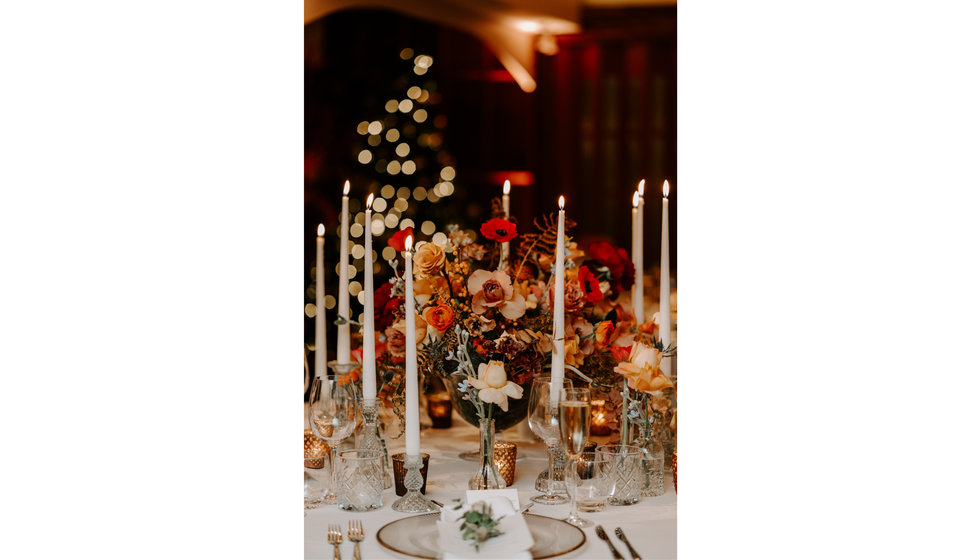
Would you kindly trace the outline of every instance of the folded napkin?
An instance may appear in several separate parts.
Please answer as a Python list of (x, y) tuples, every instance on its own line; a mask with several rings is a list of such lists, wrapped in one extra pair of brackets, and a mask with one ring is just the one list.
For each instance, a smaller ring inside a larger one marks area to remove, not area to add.
[(469, 511), (471, 504), (480, 500), (467, 493), (469, 502), (460, 509), (444, 508), (441, 513), (441, 520), (437, 522), (439, 534), (439, 544), (444, 560), (488, 559), (511, 558), (517, 560), (531, 560), (530, 548), (534, 545), (534, 540), (522, 515), (516, 513), (512, 500), (505, 496), (488, 496), (482, 499), (492, 507), (494, 517), (504, 516), (497, 526), (504, 533), (481, 544), (478, 553), (469, 541), (464, 541), (459, 526), (463, 521), (457, 520), (464, 512)]

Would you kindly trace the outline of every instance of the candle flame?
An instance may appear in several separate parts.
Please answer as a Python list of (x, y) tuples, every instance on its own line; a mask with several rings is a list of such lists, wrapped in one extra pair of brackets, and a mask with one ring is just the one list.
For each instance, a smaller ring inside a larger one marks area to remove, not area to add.
[(408, 235), (405, 240), (405, 251), (409, 253), (412, 249), (413, 243), (413, 239), (411, 235)]
[(509, 180), (505, 180), (503, 187), (503, 194), (505, 195), (509, 195), (511, 187), (511, 184)]
[(644, 179), (639, 182), (638, 189), (639, 196), (643, 196), (644, 195), (645, 185), (645, 179)]
[(366, 210), (370, 211), (371, 208), (373, 204), (374, 198), (374, 193), (369, 194), (369, 195), (367, 199), (366, 206)]
[(662, 187), (663, 191), (663, 198), (667, 198), (669, 194), (670, 188), (669, 181), (665, 180)]
[(564, 209), (565, 201), (564, 197), (562, 194), (559, 198), (559, 206), (560, 210), (563, 210)]
[(634, 208), (637, 208), (639, 205), (640, 193), (639, 191), (635, 191), (633, 196), (632, 203)]
[(346, 180), (344, 184), (343, 195), (346, 196), (349, 194), (350, 190), (350, 181)]
[(320, 237), (324, 236), (325, 232), (325, 228), (323, 224), (322, 223), (318, 225), (317, 234)]

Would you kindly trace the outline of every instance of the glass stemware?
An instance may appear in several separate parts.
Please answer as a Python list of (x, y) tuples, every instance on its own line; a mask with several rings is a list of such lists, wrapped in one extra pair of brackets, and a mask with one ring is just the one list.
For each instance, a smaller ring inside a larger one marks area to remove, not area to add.
[(577, 514), (575, 475), (569, 476), (569, 470), (577, 468), (582, 454), (589, 437), (591, 418), (591, 394), (588, 388), (572, 388), (562, 388), (559, 403), (559, 424), (560, 440), (568, 456), (565, 474), (565, 485), (571, 500), (571, 511), (569, 517), (563, 520), (578, 527), (588, 527), (595, 524), (591, 521), (580, 518)]
[[(558, 407), (551, 401), (551, 376), (540, 376), (533, 379), (528, 406), (528, 423), (533, 433), (542, 439), (548, 448), (549, 456), (549, 463), (547, 472), (542, 474), (547, 474), (547, 487), (544, 494), (534, 496), (530, 499), (538, 504), (553, 505), (567, 503), (569, 499), (561, 494), (562, 489), (559, 485), (564, 478), (564, 467), (560, 472), (556, 472), (556, 453), (558, 446), (560, 434), (558, 416)], [(571, 380), (563, 379), (563, 388), (572, 388)]]
[(322, 503), (336, 503), (336, 468), (337, 448), (342, 440), (350, 436), (356, 425), (356, 397), (350, 386), (349, 377), (328, 374), (325, 378), (314, 378), (309, 405), (308, 416), (310, 427), (319, 439), (327, 441), (330, 449), (330, 485)]

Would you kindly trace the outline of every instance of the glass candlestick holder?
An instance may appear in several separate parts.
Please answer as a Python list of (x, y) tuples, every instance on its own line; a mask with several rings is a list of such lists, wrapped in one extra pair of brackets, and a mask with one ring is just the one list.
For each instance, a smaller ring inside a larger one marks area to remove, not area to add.
[(405, 459), (405, 480), (406, 494), (392, 503), (392, 509), (402, 513), (427, 513), (441, 511), (438, 506), (423, 496), (420, 491), (423, 483), (421, 472), (421, 454), (412, 455), (406, 454)]
[(384, 489), (391, 488), (393, 484), (389, 458), (386, 443), (380, 433), (378, 425), (378, 399), (362, 399), (360, 408), (363, 421), (363, 428), (358, 445), (362, 449), (378, 451), (381, 456), (383, 466), (382, 479)]

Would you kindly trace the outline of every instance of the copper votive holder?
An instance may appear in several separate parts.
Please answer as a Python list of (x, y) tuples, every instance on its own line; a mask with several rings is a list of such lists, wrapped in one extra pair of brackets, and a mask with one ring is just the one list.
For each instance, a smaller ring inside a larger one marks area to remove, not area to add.
[(306, 468), (317, 469), (323, 468), (325, 464), (325, 457), (329, 452), (329, 446), (324, 442), (317, 438), (311, 429), (306, 429), (304, 432), (304, 464)]
[(498, 471), (504, 480), (507, 486), (513, 485), (516, 475), (516, 467), (517, 447), (515, 443), (504, 441), (496, 441), (494, 444), (493, 461)]
[[(405, 452), (400, 453), (396, 453), (391, 456), (394, 476), (395, 492), (397, 496), (404, 496), (407, 492), (404, 482), (406, 471), (404, 463), (405, 457)], [(429, 454), (422, 452), (422, 464), (421, 468), (422, 484), (420, 492), (425, 495), (427, 477), (427, 471), (429, 459)]]
[(448, 393), (435, 393), (427, 396), (427, 411), (429, 416), (432, 421), (432, 427), (438, 429), (443, 429), (450, 428), (452, 424), (452, 404)]

